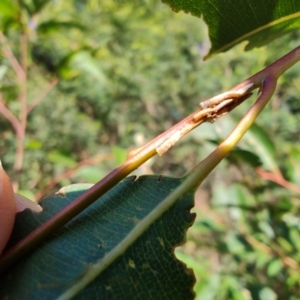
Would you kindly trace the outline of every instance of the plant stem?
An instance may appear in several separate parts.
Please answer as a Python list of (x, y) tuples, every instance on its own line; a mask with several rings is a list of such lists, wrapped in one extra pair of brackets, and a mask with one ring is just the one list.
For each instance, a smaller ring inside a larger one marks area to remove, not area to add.
[(78, 280), (67, 290), (56, 299), (58, 300), (68, 300), (74, 297), (99, 275), (123, 253), (132, 245), (134, 241), (138, 239), (147, 229), (152, 224), (159, 218), (184, 195), (196, 189), (207, 176), (232, 149), (246, 132), (253, 123), (258, 115), (263, 109), (271, 97), (276, 87), (276, 78), (272, 77), (266, 79), (266, 83), (262, 93), (256, 102), (226, 139), (218, 146), (216, 150), (212, 153), (198, 165), (194, 169), (183, 182), (152, 211), (141, 221), (134, 228), (120, 243), (100, 260), (90, 266)]
[(28, 103), (27, 109), (28, 113), (38, 105), (46, 96), (54, 87), (58, 84), (59, 80), (58, 78), (55, 78), (51, 80), (46, 87), (46, 89), (45, 87), (29, 105)]
[[(22, 10), (20, 10), (19, 20), (21, 28), (21, 37), (20, 42), (21, 56), (20, 60), (21, 67), (23, 71), (23, 76), (20, 82), (20, 88), (19, 99), (20, 107), (19, 118), (21, 126), (21, 135), (17, 138), (16, 147), (16, 156), (15, 160), (14, 169), (18, 175), (21, 170), (23, 165), (24, 155), (24, 146), (26, 129), (27, 121), (28, 110), (27, 103), (27, 69), (28, 63), (27, 65), (28, 45), (28, 36), (26, 30), (26, 26), (23, 22), (21, 14)], [(17, 189), (17, 182), (15, 182), (15, 189)]]
[(4, 103), (4, 101), (0, 95), (0, 113), (9, 121), (13, 128), (17, 137), (18, 137), (22, 134), (22, 130), (21, 125), (19, 121), (12, 112), (8, 109)]
[(186, 181), (181, 185), (187, 184), (188, 187), (191, 188), (199, 186), (208, 175), (219, 163), (236, 145), (242, 137), (247, 131), (268, 102), (275, 90), (276, 86), (276, 80), (278, 79), (271, 75), (271, 76), (265, 78), (264, 85), (262, 92), (256, 102), (249, 110), (236, 127), (220, 145), (205, 159), (201, 163), (195, 167), (188, 177)]
[[(234, 131), (227, 138), (212, 154), (193, 170), (186, 180), (183, 186), (178, 187), (178, 196), (182, 191), (186, 192), (188, 188), (192, 189), (201, 183), (208, 174), (227, 154), (232, 149), (252, 123), (256, 117), (267, 103), (275, 89), (277, 78), (288, 68), (300, 60), (300, 47), (298, 47), (288, 54), (258, 73), (234, 87), (229, 91), (238, 91), (239, 97), (232, 99), (228, 96), (236, 94), (226, 93), (218, 96), (218, 101), (214, 102), (213, 106), (199, 109), (183, 120), (147, 144), (132, 153), (124, 163), (110, 173), (91, 188), (81, 195), (70, 204), (14, 246), (6, 251), (0, 261), (0, 272), (4, 270), (11, 265), (18, 259), (36, 247), (54, 232), (68, 222), (113, 187), (121, 180), (146, 161), (157, 153), (162, 155), (183, 136), (202, 123), (206, 121), (213, 121), (227, 113), (242, 102), (249, 97), (251, 91), (256, 88), (261, 88), (261, 94), (258, 100), (241, 121)], [(245, 90), (244, 94), (240, 92)]]

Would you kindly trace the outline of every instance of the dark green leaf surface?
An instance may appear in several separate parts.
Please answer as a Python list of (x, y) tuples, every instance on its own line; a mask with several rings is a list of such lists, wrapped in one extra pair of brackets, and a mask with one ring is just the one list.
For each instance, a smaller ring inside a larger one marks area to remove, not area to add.
[(228, 160), (231, 162), (237, 162), (242, 161), (249, 164), (253, 167), (255, 168), (262, 165), (262, 163), (259, 156), (258, 156), (254, 153), (247, 150), (245, 150), (237, 148), (237, 149), (232, 150), (229, 156), (228, 155)]
[(178, 11), (182, 10), (198, 17), (202, 17), (209, 27), (209, 35), (212, 45), (207, 58), (217, 53), (225, 51), (237, 44), (245, 40), (249, 41), (246, 50), (264, 45), (283, 35), (288, 32), (300, 27), (300, 1), (296, 0), (250, 0), (246, 1), (242, 0), (229, 0), (225, 1), (219, 0), (190, 0), (186, 1), (178, 0), (164, 0), (162, 1), (170, 5), (173, 10)]
[[(0, 293), (0, 299), (55, 299), (80, 277), (84, 275), (90, 265), (103, 258), (129, 234), (136, 224), (146, 216), (175, 188), (180, 184), (182, 180), (155, 176), (146, 176), (136, 179), (132, 177), (126, 179), (60, 230), (42, 246), (11, 268), (0, 277), (1, 286)], [(187, 228), (193, 223), (194, 215), (189, 212), (193, 204), (193, 194), (191, 193), (181, 198), (167, 213), (157, 221), (128, 249), (93, 282), (75, 298), (78, 299), (190, 299), (194, 298), (193, 285), (195, 280), (192, 271), (187, 269), (184, 264), (177, 260), (174, 255), (175, 246), (183, 243)], [(36, 214), (26, 211), (18, 216), (13, 235), (15, 241), (26, 235), (54, 214), (76, 198), (88, 186), (82, 185), (68, 186), (60, 196), (45, 199), (42, 203), (44, 210), (42, 214)]]

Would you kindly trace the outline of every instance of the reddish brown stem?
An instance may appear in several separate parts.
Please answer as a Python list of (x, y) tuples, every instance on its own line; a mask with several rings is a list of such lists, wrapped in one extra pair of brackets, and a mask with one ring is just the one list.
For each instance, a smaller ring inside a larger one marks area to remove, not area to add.
[(21, 125), (19, 121), (13, 114), (5, 105), (3, 100), (0, 96), (0, 112), (11, 124), (15, 132), (17, 137), (20, 137), (21, 133), (22, 135), (22, 130)]
[(267, 180), (271, 181), (294, 192), (298, 194), (300, 194), (300, 186), (297, 185), (290, 182), (285, 179), (281, 173), (274, 173), (266, 171), (261, 168), (257, 168), (256, 171), (259, 176), (264, 179)]
[(3, 52), (6, 58), (7, 58), (19, 79), (20, 82), (24, 81), (25, 75), (24, 71), (13, 53), (5, 38), (5, 37), (1, 31), (0, 32), (0, 41), (3, 47)]

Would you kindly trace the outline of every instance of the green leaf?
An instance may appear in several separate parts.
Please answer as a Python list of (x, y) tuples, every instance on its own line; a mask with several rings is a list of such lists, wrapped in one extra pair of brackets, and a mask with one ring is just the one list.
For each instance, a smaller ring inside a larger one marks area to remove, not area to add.
[(263, 287), (259, 292), (259, 299), (262, 300), (274, 300), (278, 299), (277, 295), (276, 294), (271, 288), (267, 287)]
[(295, 183), (299, 185), (300, 185), (300, 149), (299, 149), (297, 144), (295, 144), (289, 153), (287, 167), (286, 165), (288, 175), (290, 180)]
[(63, 21), (50, 20), (46, 22), (44, 22), (39, 24), (37, 30), (40, 33), (46, 33), (59, 31), (65, 29), (69, 30), (75, 28), (80, 30), (84, 30), (87, 28), (86, 27), (79, 23), (74, 21)]
[(293, 247), (290, 242), (286, 239), (282, 237), (278, 237), (277, 240), (277, 241), (281, 248), (282, 249), (288, 253), (291, 253), (293, 251)]
[(272, 258), (271, 256), (270, 258), (270, 255), (265, 253), (265, 252), (258, 250), (257, 253), (255, 264), (255, 265), (257, 269), (261, 269), (265, 268), (265, 266), (269, 263)]
[(227, 157), (227, 159), (231, 162), (236, 163), (240, 161), (240, 162), (249, 164), (253, 167), (255, 168), (259, 166), (261, 166), (262, 163), (260, 157), (254, 153), (247, 150), (239, 149), (238, 146), (235, 150), (234, 148)]
[(236, 235), (232, 234), (228, 234), (226, 237), (226, 243), (229, 250), (229, 252), (234, 254), (243, 256), (246, 253), (245, 244), (242, 243), (242, 242)]
[(275, 145), (266, 132), (261, 127), (254, 123), (242, 139), (247, 143), (250, 148), (250, 150), (258, 155), (261, 161), (264, 168), (274, 172), (278, 171), (278, 167), (276, 159)]
[(268, 264), (267, 272), (268, 276), (272, 277), (278, 275), (281, 271), (283, 266), (281, 260), (277, 258), (273, 260)]
[(81, 181), (86, 182), (91, 182), (95, 183), (100, 180), (100, 179), (106, 175), (106, 173), (97, 166), (91, 165), (86, 165), (77, 169), (74, 175), (75, 178), (79, 178)]
[(290, 233), (290, 237), (293, 244), (297, 251), (298, 252), (300, 252), (300, 235), (299, 230), (295, 228), (291, 228)]
[(87, 50), (79, 50), (71, 53), (64, 58), (61, 62), (59, 66), (59, 73), (63, 78), (68, 79), (78, 76), (80, 73), (84, 73), (93, 77), (98, 81), (97, 84), (100, 85), (104, 85), (106, 81), (106, 78), (104, 74), (101, 69), (97, 66), (97, 62)]
[(50, 162), (59, 164), (62, 167), (74, 168), (77, 164), (75, 160), (72, 159), (68, 153), (65, 153), (61, 151), (53, 150), (47, 154), (47, 158)]
[(29, 149), (27, 150), (32, 150), (41, 149), (43, 146), (42, 142), (38, 141), (40, 140), (33, 139), (29, 139), (31, 140), (27, 140), (26, 143), (26, 150)]
[(296, 0), (250, 0), (246, 1), (226, 0), (228, 1), (213, 0), (209, 1), (205, 0), (191, 0), (187, 1), (175, 0), (162, 0), (166, 3), (169, 4), (174, 11), (178, 11), (182, 10), (193, 15), (204, 19), (209, 27), (209, 35), (212, 45), (209, 54), (205, 57), (208, 58), (217, 53), (226, 51), (235, 45), (246, 40), (249, 42), (246, 47), (247, 50), (264, 45), (289, 32), (300, 27), (300, 1)]
[(197, 293), (197, 297), (196, 300), (203, 300), (201, 299), (212, 300), (217, 299), (218, 293), (218, 287), (219, 287), (222, 280), (222, 279), (218, 273), (213, 273), (215, 274), (208, 274), (211, 276), (208, 276), (207, 281), (204, 286), (204, 284), (199, 288), (201, 289), (199, 293)]
[[(7, 297), (11, 299), (55, 299), (68, 288), (76, 283), (76, 279), (84, 277), (87, 271), (99, 260), (105, 263), (110, 254), (118, 248), (121, 255), (78, 295), (75, 299), (191, 299), (195, 296), (192, 288), (195, 281), (193, 274), (184, 264), (176, 259), (174, 255), (174, 248), (184, 241), (187, 228), (193, 223), (194, 215), (189, 212), (193, 205), (193, 193), (188, 194), (179, 199), (177, 203), (155, 222), (138, 238), (132, 240), (132, 245), (127, 249), (122, 248), (122, 242), (126, 236), (130, 236), (134, 227), (139, 226), (139, 222), (148, 216), (169, 193), (180, 184), (182, 180), (156, 176), (144, 176), (137, 179), (130, 177), (125, 179), (60, 230), (50, 239), (37, 249), (0, 276), (1, 287), (0, 294), (0, 299)], [(12, 243), (22, 238), (72, 201), (86, 189), (86, 185), (77, 185), (64, 188), (58, 196), (48, 198), (42, 201), (44, 212), (37, 214), (27, 211), (17, 216)]]
[(228, 190), (228, 193), (231, 197), (232, 204), (236, 204), (236, 206), (241, 208), (243, 212), (244, 211), (251, 210), (255, 208), (256, 200), (255, 198), (244, 185), (237, 183), (235, 183), (230, 186)]
[(10, 0), (1, 0), (0, 3), (0, 15), (5, 16), (10, 16), (10, 17), (14, 16), (18, 13), (18, 9), (16, 5)]
[(113, 146), (115, 147), (112, 147), (112, 151), (115, 157), (115, 159), (116, 165), (120, 165), (121, 163), (125, 161), (128, 155), (128, 151), (125, 149), (117, 146)]

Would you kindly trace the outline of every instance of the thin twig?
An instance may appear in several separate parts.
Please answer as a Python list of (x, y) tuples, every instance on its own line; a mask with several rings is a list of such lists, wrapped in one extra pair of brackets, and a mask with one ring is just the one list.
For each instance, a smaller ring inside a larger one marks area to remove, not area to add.
[(0, 95), (0, 113), (9, 121), (13, 128), (17, 136), (20, 137), (22, 133), (22, 130), (21, 125), (19, 121), (9, 109), (5, 106), (4, 101)]
[[(19, 102), (20, 104), (19, 120), (21, 124), (22, 132), (21, 136), (17, 139), (16, 148), (16, 156), (14, 165), (14, 169), (16, 172), (20, 172), (22, 168), (23, 164), (24, 156), (24, 144), (27, 122), (28, 109), (27, 106), (27, 62), (28, 38), (25, 26), (21, 23), (22, 29), (20, 45), (21, 49), (21, 66), (24, 72), (24, 77), (20, 84)], [(19, 184), (16, 181), (14, 184), (15, 185)]]
[(15, 72), (21, 82), (24, 81), (25, 75), (24, 71), (13, 53), (5, 37), (1, 31), (0, 32), (0, 41), (3, 45), (3, 52), (5, 56), (6, 56)]
[(277, 184), (294, 192), (298, 194), (300, 194), (300, 186), (299, 186), (288, 181), (283, 177), (282, 173), (274, 173), (266, 171), (261, 168), (257, 168), (256, 171), (259, 176), (264, 179), (267, 180), (271, 181)]
[[(15, 117), (13, 118), (11, 113), (9, 113), (2, 104), (2, 111), (9, 119), (16, 132), (16, 154), (14, 166), (14, 170), (18, 173), (21, 169), (23, 164), (24, 150), (24, 142), (26, 126), (27, 118), (27, 106), (26, 102), (27, 94), (27, 63), (21, 64), (18, 61), (6, 40), (6, 39), (2, 32), (0, 32), (0, 41), (3, 45), (3, 53), (7, 58), (18, 77), (20, 86), (20, 92), (19, 96), (20, 108), (19, 120), (16, 122), (17, 118)], [(25, 47), (22, 47), (22, 41), (21, 44), (21, 52), (27, 56), (27, 43)], [(18, 181), (13, 182), (14, 189), (18, 189)], [(17, 122), (19, 124), (16, 126)]]
[(40, 103), (53, 88), (58, 84), (59, 80), (58, 78), (55, 78), (49, 82), (45, 89), (41, 91), (33, 101), (32, 100), (30, 104), (28, 104), (27, 111), (28, 113)]

